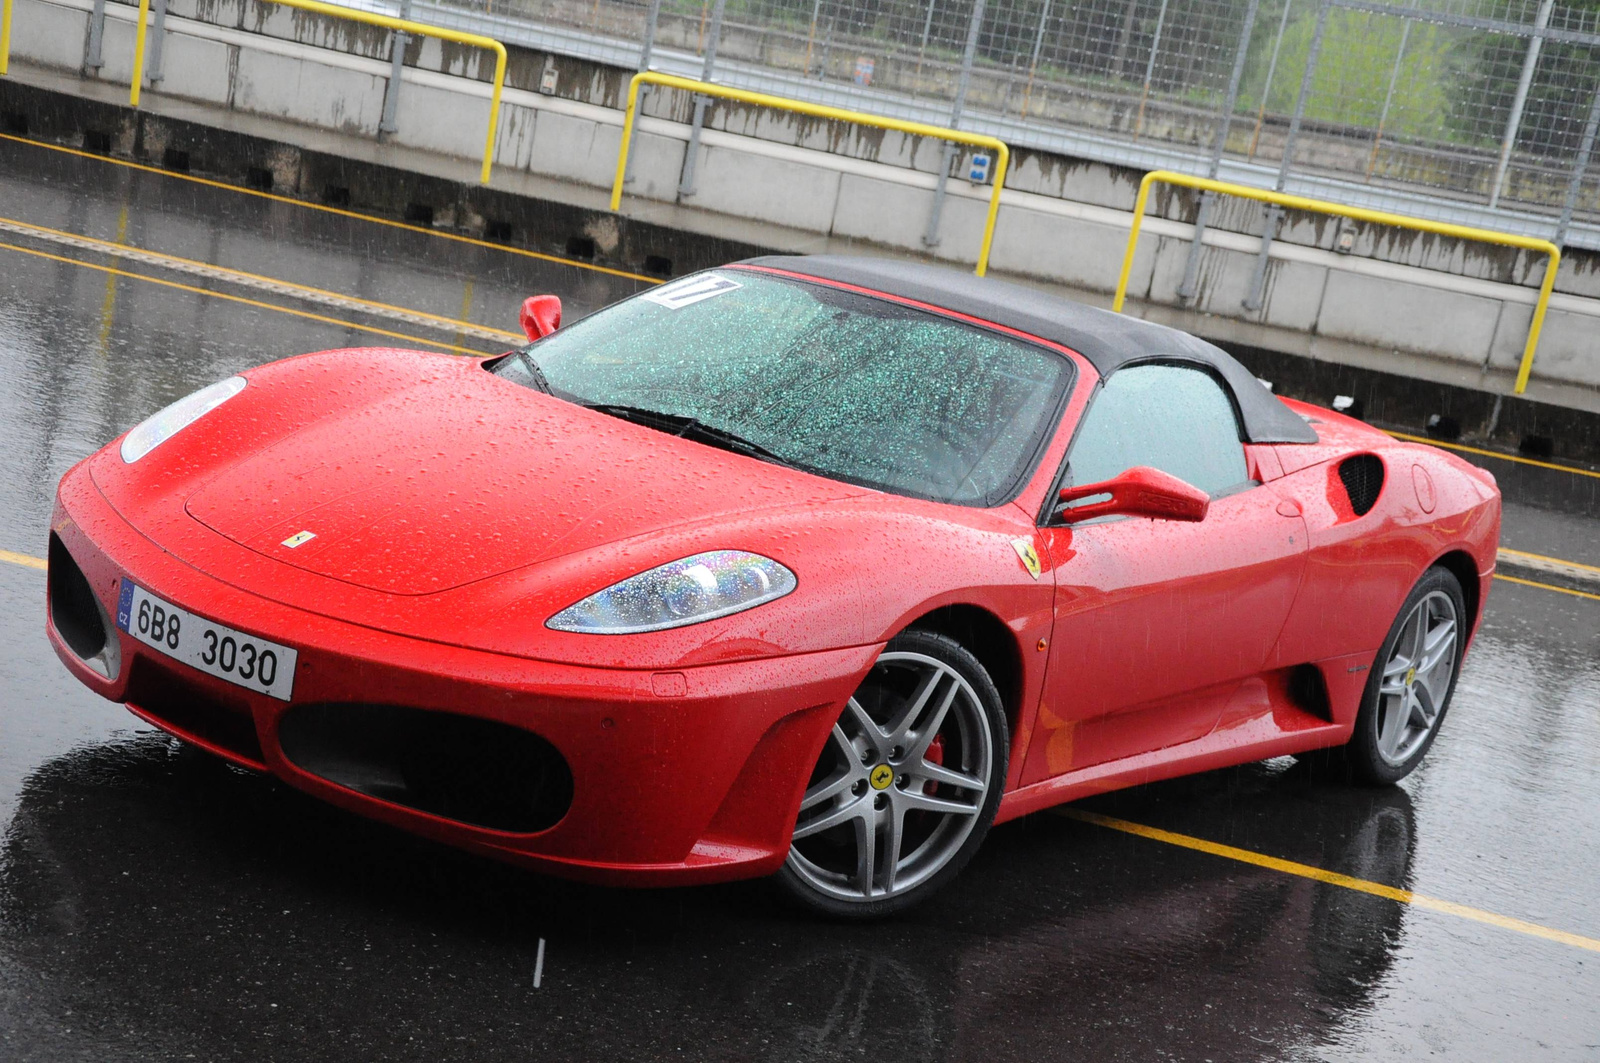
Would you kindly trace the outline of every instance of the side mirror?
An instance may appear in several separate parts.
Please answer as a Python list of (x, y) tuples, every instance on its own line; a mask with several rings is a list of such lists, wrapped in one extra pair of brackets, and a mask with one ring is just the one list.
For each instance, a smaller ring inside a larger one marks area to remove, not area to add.
[(562, 313), (561, 301), (557, 295), (539, 295), (527, 298), (523, 303), (520, 315), (520, 322), (526, 335), (530, 341), (535, 341), (555, 331), (560, 325)]
[(1107, 499), (1063, 510), (1058, 515), (1059, 520), (1070, 524), (1110, 515), (1131, 515), (1196, 522), (1203, 520), (1207, 514), (1210, 498), (1206, 493), (1173, 476), (1150, 467), (1132, 467), (1115, 478), (1100, 483), (1069, 487), (1060, 491), (1057, 504), (1064, 504), (1099, 495), (1110, 495)]

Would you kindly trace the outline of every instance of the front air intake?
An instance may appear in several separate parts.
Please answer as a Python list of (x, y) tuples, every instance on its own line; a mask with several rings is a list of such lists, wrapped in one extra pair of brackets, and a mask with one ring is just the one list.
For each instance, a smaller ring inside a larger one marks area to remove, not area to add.
[(456, 714), (396, 706), (353, 704), (327, 704), (293, 707), (279, 724), (279, 741), (285, 756), (298, 768), (359, 793), (461, 823), (512, 833), (532, 833), (553, 827), (566, 814), (573, 797), (573, 778), (565, 758), (542, 736), (508, 724)]
[(58, 535), (52, 532), (48, 541), (47, 580), (50, 621), (56, 632), (72, 651), (90, 667), (109, 679), (116, 679), (120, 671), (120, 645), (106, 612), (81, 569)]
[(87, 661), (101, 654), (108, 639), (108, 634), (88, 581), (60, 538), (53, 532), (49, 539), (47, 580), (52, 621), (59, 635), (76, 654)]
[(1384, 481), (1384, 468), (1380, 458), (1371, 454), (1360, 454), (1346, 459), (1339, 464), (1338, 472), (1355, 516), (1363, 516), (1373, 508), (1381, 492)]

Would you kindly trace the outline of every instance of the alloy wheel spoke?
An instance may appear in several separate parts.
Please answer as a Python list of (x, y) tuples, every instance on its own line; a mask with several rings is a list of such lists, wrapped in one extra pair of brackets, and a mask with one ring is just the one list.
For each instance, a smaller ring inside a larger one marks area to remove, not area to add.
[(876, 841), (877, 827), (874, 816), (868, 814), (859, 816), (856, 820), (856, 844), (857, 862), (855, 879), (863, 896), (868, 897), (872, 896), (876, 867)]
[(830, 737), (840, 753), (845, 759), (847, 764), (853, 766), (859, 762), (860, 755), (854, 744), (844, 731), (840, 723), (836, 721), (832, 729)]
[(1383, 731), (1380, 741), (1383, 750), (1391, 756), (1397, 754), (1403, 739), (1406, 721), (1409, 715), (1411, 698), (1408, 694), (1402, 696), (1389, 706), (1383, 721)]
[(865, 798), (856, 798), (847, 801), (830, 811), (797, 825), (793, 833), (795, 839), (804, 838), (839, 825), (854, 819), (870, 819), (870, 801)]
[(880, 857), (883, 867), (881, 878), (881, 887), (885, 893), (892, 893), (895, 887), (903, 835), (904, 810), (899, 803), (892, 800), (884, 818), (884, 837)]
[(1424, 684), (1419, 684), (1414, 690), (1411, 702), (1412, 706), (1410, 719), (1413, 724), (1425, 730), (1431, 727), (1437, 715), (1437, 702), (1433, 697), (1431, 692)]
[(899, 799), (908, 810), (916, 810), (968, 816), (976, 814), (979, 810), (976, 804), (970, 805), (908, 789), (899, 793)]
[(1411, 666), (1412, 660), (1402, 652), (1402, 646), (1407, 640), (1406, 633), (1403, 629), (1401, 636), (1396, 641), (1394, 652), (1389, 661), (1384, 667), (1383, 678), (1386, 685), (1390, 679), (1401, 679), (1403, 684), (1403, 677)]
[(921, 761), (939, 730), (951, 706), (961, 689), (959, 685), (952, 683), (950, 688), (938, 705), (929, 716), (924, 726), (919, 729), (906, 754), (911, 763), (917, 763)]
[(886, 736), (894, 740), (901, 740), (921, 714), (946, 673), (940, 669), (930, 669), (922, 679), (913, 695), (906, 704), (890, 721), (882, 730)]
[(1429, 676), (1442, 665), (1448, 661), (1453, 661), (1456, 639), (1456, 625), (1453, 620), (1444, 619), (1428, 634), (1426, 645), (1418, 671), (1419, 676)]
[(1436, 662), (1443, 655), (1448, 643), (1453, 644), (1456, 626), (1454, 619), (1443, 618), (1427, 633), (1423, 655), (1424, 667)]
[(1426, 599), (1415, 610), (1412, 618), (1408, 625), (1406, 642), (1407, 646), (1407, 658), (1413, 664), (1419, 663), (1422, 658), (1431, 610)]
[(808, 789), (802, 799), (800, 809), (804, 812), (814, 808), (844, 792), (852, 783), (857, 773), (848, 771), (828, 778)]
[(939, 783), (971, 791), (981, 797), (986, 789), (986, 783), (982, 780), (924, 760), (913, 768), (907, 769), (907, 774), (915, 780)]
[(1432, 705), (1441, 704), (1448, 687), (1451, 669), (1441, 661), (1433, 669), (1419, 670), (1413, 689), (1414, 694), (1420, 694), (1425, 691)]
[[(870, 743), (875, 745), (887, 737), (881, 728), (870, 716), (854, 696), (847, 702), (846, 711), (863, 737), (867, 738)], [(860, 756), (852, 748), (852, 756)]]

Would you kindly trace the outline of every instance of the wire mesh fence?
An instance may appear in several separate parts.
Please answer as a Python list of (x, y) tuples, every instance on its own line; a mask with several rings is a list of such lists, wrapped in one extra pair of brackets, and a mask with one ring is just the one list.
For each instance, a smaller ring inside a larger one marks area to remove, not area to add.
[(1164, 164), (1203, 172), (1219, 143), (1232, 174), (1255, 183), (1332, 185), (1368, 206), (1439, 216), (1470, 207), (1480, 223), (1565, 234), (1568, 218), (1592, 228), (1600, 219), (1600, 174), (1589, 175), (1584, 133), (1600, 104), (1600, 3), (1595, 0), (771, 0), (654, 0), (589, 0), (432, 0), (437, 4), (558, 31), (572, 53), (598, 55), (600, 41), (660, 57), (701, 58), (714, 51), (716, 81), (765, 91), (825, 98), (838, 106), (960, 125), (1004, 136), (1019, 147), (1098, 143), (1109, 161), (1136, 161), (1136, 150), (1159, 153)]

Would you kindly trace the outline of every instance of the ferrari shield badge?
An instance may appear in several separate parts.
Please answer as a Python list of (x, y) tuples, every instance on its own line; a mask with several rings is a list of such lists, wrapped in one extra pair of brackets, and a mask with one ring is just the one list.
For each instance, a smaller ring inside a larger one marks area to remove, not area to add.
[(1037, 580), (1041, 573), (1041, 563), (1037, 552), (1031, 540), (1026, 538), (1020, 538), (1010, 541), (1023, 565), (1032, 577)]
[(316, 537), (314, 533), (308, 530), (302, 530), (289, 537), (282, 541), (281, 545), (288, 548), (293, 549)]

